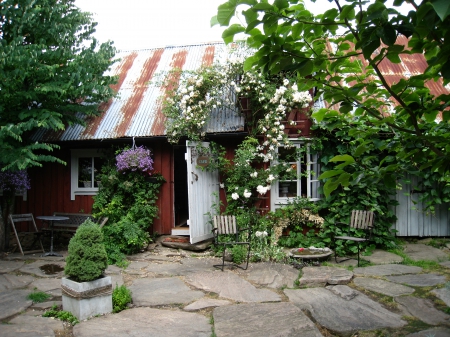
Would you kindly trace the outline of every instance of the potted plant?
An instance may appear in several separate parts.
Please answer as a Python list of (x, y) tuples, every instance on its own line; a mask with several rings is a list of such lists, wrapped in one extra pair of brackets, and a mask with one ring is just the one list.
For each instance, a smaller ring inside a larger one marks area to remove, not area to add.
[(103, 274), (108, 265), (107, 260), (107, 256), (100, 227), (89, 218), (78, 228), (74, 236), (70, 241), (68, 249), (68, 255), (66, 260), (65, 275), (61, 280), (63, 309), (70, 312), (80, 320), (96, 315), (112, 312), (112, 284), (111, 277)]

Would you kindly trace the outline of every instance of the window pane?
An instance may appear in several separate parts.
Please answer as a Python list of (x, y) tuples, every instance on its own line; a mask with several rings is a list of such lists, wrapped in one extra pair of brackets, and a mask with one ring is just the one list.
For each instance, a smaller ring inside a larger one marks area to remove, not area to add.
[(92, 158), (80, 157), (78, 161), (79, 165), (78, 170), (79, 177), (78, 175), (78, 187), (88, 187), (88, 188), (92, 187)]
[(279, 197), (296, 197), (297, 195), (297, 182), (295, 181), (287, 182), (289, 181), (282, 181), (278, 183), (279, 185)]
[(278, 149), (280, 160), (284, 161), (295, 162), (296, 162), (296, 147), (287, 148), (281, 147)]
[(99, 187), (100, 181), (99, 177), (97, 176), (99, 175), (101, 171), (101, 167), (102, 167), (104, 163), (104, 159), (99, 157), (94, 157), (94, 181), (95, 187)]

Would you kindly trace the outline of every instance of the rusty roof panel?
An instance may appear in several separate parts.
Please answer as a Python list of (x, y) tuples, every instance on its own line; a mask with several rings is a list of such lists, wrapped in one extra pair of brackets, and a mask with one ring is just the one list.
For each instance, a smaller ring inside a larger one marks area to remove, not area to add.
[[(117, 92), (117, 96), (108, 102), (103, 103), (99, 108), (106, 111), (100, 116), (87, 119), (87, 126), (74, 125), (61, 132), (51, 132), (44, 130), (40, 130), (33, 136), (33, 140), (48, 141), (61, 141), (114, 139), (128, 137), (152, 137), (165, 135), (165, 117), (162, 113), (162, 98), (166, 93), (159, 74), (166, 73), (175, 68), (180, 68), (184, 70), (194, 70), (204, 65), (210, 65), (216, 60), (225, 59), (227, 51), (224, 43), (208, 43), (196, 45), (162, 48), (118, 53), (116, 57), (121, 60), (114, 64), (108, 75), (119, 75), (118, 83), (112, 87)], [(208, 133), (236, 132), (244, 130), (244, 121), (241, 115), (231, 111), (220, 111), (214, 110), (206, 129)]]

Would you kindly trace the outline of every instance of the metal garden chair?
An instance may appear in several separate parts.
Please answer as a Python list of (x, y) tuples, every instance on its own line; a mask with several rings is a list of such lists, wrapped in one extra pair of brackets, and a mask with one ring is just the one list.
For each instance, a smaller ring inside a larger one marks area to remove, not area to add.
[[(223, 271), (225, 265), (231, 266), (235, 266), (240, 268), (246, 270), (248, 267), (250, 252), (250, 243), (251, 233), (250, 228), (238, 229), (235, 216), (227, 215), (217, 215), (213, 217), (213, 223), (214, 245), (218, 246), (222, 245), (224, 249), (222, 256), (222, 264), (214, 265), (214, 267), (219, 268)], [(245, 268), (241, 266), (234, 263), (225, 264), (225, 255), (227, 246), (233, 246), (236, 245), (247, 245), (247, 250), (246, 263)], [(225, 235), (232, 235), (234, 238), (234, 240), (226, 242), (219, 242), (219, 237), (220, 237)], [(246, 240), (240, 240), (240, 234), (245, 231), (247, 231)]]
[[(373, 211), (352, 210), (350, 221), (348, 224), (341, 222), (337, 222), (336, 225), (342, 224), (348, 226), (347, 235), (345, 236), (335, 236), (333, 240), (342, 240), (353, 241), (357, 243), (358, 251), (358, 268), (360, 264), (360, 257), (361, 243), (368, 241), (371, 239), (374, 223), (375, 216)], [(362, 230), (364, 233), (364, 237), (350, 236), (351, 229)], [(336, 250), (335, 248), (335, 260), (338, 264)], [(349, 258), (339, 261), (339, 263), (351, 259)], [(334, 241), (334, 248), (336, 245)]]

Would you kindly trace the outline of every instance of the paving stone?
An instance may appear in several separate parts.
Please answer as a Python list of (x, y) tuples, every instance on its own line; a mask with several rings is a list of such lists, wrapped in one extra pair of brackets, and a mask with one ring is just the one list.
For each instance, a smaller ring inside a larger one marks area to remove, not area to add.
[(142, 276), (147, 274), (146, 269), (149, 263), (148, 262), (136, 261), (131, 261), (131, 262), (124, 271), (124, 273), (131, 275), (137, 275)]
[(446, 283), (446, 277), (442, 275), (436, 274), (418, 274), (414, 275), (410, 275), (392, 276), (388, 276), (387, 279), (392, 282), (405, 284), (413, 286), (423, 286), (421, 287), (429, 286), (433, 286)]
[(432, 301), (428, 299), (413, 297), (415, 296), (401, 296), (395, 298), (395, 301), (403, 306), (403, 309), (411, 315), (426, 323), (431, 325), (435, 325), (448, 324), (450, 321), (450, 316), (436, 309)]
[(111, 278), (112, 285), (113, 289), (117, 286), (119, 287), (123, 285), (124, 284), (124, 280), (122, 275), (116, 274), (113, 274), (109, 275)]
[(375, 292), (394, 297), (403, 295), (407, 295), (412, 294), (415, 290), (413, 288), (398, 284), (378, 279), (371, 278), (367, 277), (356, 277), (353, 281), (356, 286)]
[(243, 276), (247, 279), (262, 286), (276, 289), (284, 287), (293, 288), (294, 286), (294, 282), (298, 279), (299, 271), (290, 265), (283, 264), (279, 263), (263, 262), (261, 263), (251, 264), (247, 270), (242, 270), (237, 271), (238, 274)]
[(33, 303), (30, 308), (38, 310), (47, 310), (51, 308), (53, 305), (62, 306), (62, 301), (46, 301), (48, 302), (37, 303)]
[(387, 264), (385, 265), (379, 265), (364, 267), (354, 268), (353, 272), (355, 276), (384, 276), (393, 275), (410, 274), (414, 274), (421, 273), (423, 269), (421, 267), (401, 265), (402, 264)]
[(18, 290), (11, 290), (0, 292), (0, 321), (17, 314), (23, 311), (32, 305), (32, 301), (26, 298), (30, 292), (28, 289), (20, 289)]
[(183, 308), (183, 310), (188, 311), (194, 311), (201, 310), (206, 308), (217, 307), (231, 304), (231, 302), (226, 300), (222, 300), (206, 298), (203, 298)]
[(229, 336), (250, 337), (272, 336), (283, 337), (295, 337), (299, 336), (306, 337), (322, 337), (322, 335), (312, 321), (298, 308), (294, 304), (284, 302), (282, 303), (252, 303), (227, 306), (215, 308), (213, 312), (214, 322), (214, 331), (217, 337)]
[(371, 263), (379, 265), (382, 264), (392, 264), (399, 263), (403, 262), (403, 258), (399, 255), (381, 250), (377, 249), (373, 251), (373, 253), (369, 256), (364, 256), (363, 259), (368, 261)]
[(449, 307), (450, 307), (450, 289), (446, 287), (438, 289), (436, 289), (431, 291), (432, 295), (433, 294), (440, 299)]
[(150, 263), (146, 270), (156, 275), (173, 276), (183, 276), (194, 273), (201, 272), (206, 272), (217, 271), (212, 265), (218, 264), (220, 260), (216, 258), (184, 258), (178, 262), (164, 263)]
[(439, 263), (440, 265), (446, 267), (446, 268), (450, 268), (450, 261), (447, 261)]
[(324, 266), (319, 267), (306, 267), (302, 269), (302, 275), (300, 279), (300, 285), (306, 285), (310, 287), (322, 287), (328, 284), (346, 284), (350, 282), (353, 277), (353, 273), (343, 268)]
[(0, 260), (0, 274), (8, 273), (20, 269), (24, 264), (24, 262), (22, 261), (14, 261)]
[(164, 310), (149, 308), (133, 308), (121, 312), (117, 314), (112, 314), (81, 322), (74, 327), (73, 332), (74, 337), (93, 337), (116, 336), (151, 337), (177, 337), (181, 336), (186, 337), (211, 337), (212, 328), (208, 318), (200, 314), (170, 310)]
[(449, 337), (450, 335), (450, 329), (443, 327), (437, 327), (435, 328), (429, 329), (414, 333), (406, 335), (405, 337)]
[(37, 279), (32, 282), (28, 287), (30, 290), (34, 290), (36, 288), (37, 290), (45, 292), (50, 294), (53, 296), (62, 296), (61, 283), (61, 279), (50, 279), (44, 278), (46, 279)]
[(415, 261), (424, 260), (440, 262), (449, 261), (450, 255), (437, 248), (423, 244), (406, 244), (403, 251), (410, 258)]
[(172, 278), (158, 278), (154, 279), (144, 278), (134, 280), (132, 284), (129, 288), (132, 292), (133, 304), (137, 306), (153, 306), (174, 304), (178, 304), (182, 303), (187, 304), (204, 296), (204, 293), (200, 291), (195, 291), (186, 286), (179, 278), (174, 277)]
[(17, 289), (26, 287), (28, 285), (36, 279), (30, 275), (24, 275), (4, 274), (0, 274), (0, 292), (12, 289)]
[(64, 269), (65, 265), (65, 262), (57, 261), (44, 261), (40, 260), (25, 265), (19, 269), (20, 272), (46, 278), (60, 278), (64, 276), (64, 271), (59, 272), (55, 274), (47, 274), (39, 268), (42, 266), (47, 265), (55, 265), (63, 269)]
[(116, 266), (114, 265), (109, 265), (105, 271), (105, 274), (109, 276), (113, 275), (120, 274), (122, 273), (124, 269)]
[(230, 299), (239, 302), (274, 302), (281, 301), (280, 296), (274, 292), (268, 289), (258, 289), (232, 272), (228, 271), (216, 271), (212, 272), (203, 272), (187, 275), (185, 281), (188, 283), (201, 290), (217, 293), (220, 297)]
[(17, 332), (20, 332), (20, 328), (25, 325), (29, 326), (33, 326), (38, 327), (36, 326), (51, 328), (52, 332), (51, 336), (54, 336), (53, 330), (63, 330), (63, 321), (48, 317), (36, 316), (23, 315), (19, 315), (8, 322), (9, 324), (16, 325), (18, 329)]
[(349, 286), (343, 285), (326, 287), (329, 288), (338, 287), (337, 293), (347, 293), (356, 292), (355, 296), (349, 300), (337, 295), (329, 289), (321, 288), (295, 289), (287, 289), (283, 292), (288, 296), (289, 300), (303, 310), (308, 310), (314, 319), (322, 326), (337, 334), (348, 335), (363, 330), (371, 330), (387, 328), (399, 328), (407, 324), (400, 316), (387, 310), (383, 306), (361, 293), (352, 289), (345, 290)]

